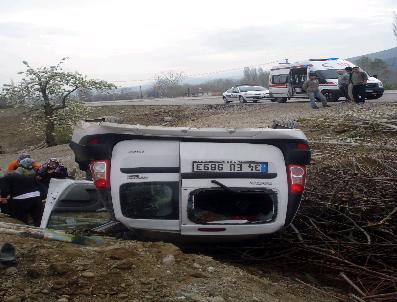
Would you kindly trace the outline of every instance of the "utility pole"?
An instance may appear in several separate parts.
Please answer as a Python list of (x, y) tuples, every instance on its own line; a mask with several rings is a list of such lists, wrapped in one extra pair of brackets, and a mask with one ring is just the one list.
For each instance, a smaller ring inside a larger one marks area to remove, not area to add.
[(140, 98), (143, 99), (142, 88), (141, 84), (139, 87), (140, 89)]

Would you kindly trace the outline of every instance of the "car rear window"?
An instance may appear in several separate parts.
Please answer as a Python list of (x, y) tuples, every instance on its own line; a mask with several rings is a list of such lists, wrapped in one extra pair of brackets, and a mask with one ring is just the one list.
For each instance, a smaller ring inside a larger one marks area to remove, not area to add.
[(199, 189), (190, 193), (188, 207), (188, 218), (193, 222), (199, 224), (244, 224), (267, 223), (274, 221), (277, 214), (277, 194), (273, 191), (238, 190), (234, 191), (229, 191), (222, 189), (214, 189)]
[(123, 216), (136, 219), (168, 219), (170, 220), (179, 219), (179, 182), (141, 182), (139, 183), (127, 183), (120, 186), (120, 205)]

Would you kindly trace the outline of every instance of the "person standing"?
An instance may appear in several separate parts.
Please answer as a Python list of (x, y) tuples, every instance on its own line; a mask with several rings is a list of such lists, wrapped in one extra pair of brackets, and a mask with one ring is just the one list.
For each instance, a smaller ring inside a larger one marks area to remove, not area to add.
[(366, 73), (359, 69), (359, 67), (355, 66), (352, 70), (351, 80), (353, 85), (353, 96), (354, 100), (357, 104), (366, 102), (365, 101), (366, 93), (366, 86), (368, 78), (367, 74)]
[(348, 88), (350, 83), (351, 73), (352, 68), (350, 67), (346, 67), (345, 70), (339, 70), (338, 73), (339, 74), (338, 79), (338, 84), (341, 96), (344, 97), (345, 97), (346, 100), (350, 100), (350, 98)]
[(44, 208), (40, 194), (39, 186), (34, 176), (28, 176), (13, 172), (14, 173), (9, 173), (0, 179), (0, 203), (7, 205), (7, 213), (13, 218), (20, 220), (26, 224), (29, 224), (29, 214), (33, 220), (34, 225), (38, 227), (40, 226)]
[(307, 93), (309, 97), (311, 106), (314, 109), (319, 109), (317, 105), (316, 104), (316, 100), (320, 100), (322, 103), (323, 107), (330, 107), (327, 103), (327, 101), (324, 95), (320, 92), (319, 87), (319, 82), (317, 78), (316, 73), (310, 71), (309, 75), (309, 79), (303, 84), (303, 88)]

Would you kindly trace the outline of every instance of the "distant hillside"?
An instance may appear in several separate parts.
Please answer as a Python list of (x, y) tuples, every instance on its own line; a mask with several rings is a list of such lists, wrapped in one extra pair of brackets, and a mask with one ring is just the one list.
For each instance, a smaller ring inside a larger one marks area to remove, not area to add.
[[(185, 84), (196, 85), (204, 83), (211, 80), (218, 79), (226, 79), (237, 80), (243, 78), (243, 69), (239, 70), (233, 70), (222, 72), (210, 74), (205, 74), (201, 76), (192, 77), (188, 77), (184, 79), (183, 83)], [(349, 58), (346, 59), (354, 63), (359, 59), (365, 56), (371, 59), (380, 59), (384, 61), (392, 72), (396, 71), (397, 74), (397, 47), (390, 49), (372, 53)], [(135, 92), (139, 91), (139, 85), (135, 86), (124, 87), (120, 90), (124, 91)], [(142, 90), (146, 90), (154, 84), (150, 82), (142, 85)]]
[(388, 65), (391, 70), (396, 70), (397, 68), (397, 47), (389, 49), (364, 55), (349, 58), (346, 60), (351, 61), (354, 63), (359, 59), (364, 56), (366, 56), (371, 59), (380, 59), (384, 61)]

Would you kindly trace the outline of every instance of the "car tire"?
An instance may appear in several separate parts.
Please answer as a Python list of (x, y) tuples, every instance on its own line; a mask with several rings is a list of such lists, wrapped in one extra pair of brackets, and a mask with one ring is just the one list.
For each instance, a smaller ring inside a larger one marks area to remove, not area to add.
[(239, 102), (242, 103), (247, 103), (247, 102), (243, 96), (239, 96)]
[(224, 104), (228, 104), (232, 102), (230, 101), (224, 96), (223, 98)]
[(382, 97), (382, 95), (377, 95), (373, 96), (375, 95), (369, 95), (371, 96), (368, 96), (365, 98), (369, 100), (378, 99)]
[(326, 97), (326, 98), (328, 102), (336, 102), (338, 101), (340, 96), (336, 93), (329, 91), (325, 91), (321, 93)]
[(276, 101), (279, 103), (286, 103), (288, 99), (283, 97), (284, 98), (276, 98)]
[(275, 98), (270, 99), (271, 102), (276, 102), (278, 100)]

